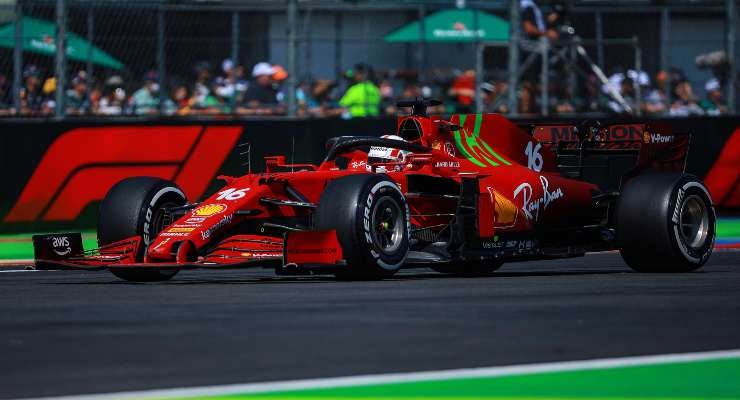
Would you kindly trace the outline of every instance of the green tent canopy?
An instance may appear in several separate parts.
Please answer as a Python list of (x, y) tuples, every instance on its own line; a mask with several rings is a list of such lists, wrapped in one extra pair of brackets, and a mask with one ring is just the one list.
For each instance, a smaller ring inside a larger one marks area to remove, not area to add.
[(419, 21), (411, 23), (392, 32), (385, 36), (384, 41), (389, 42), (417, 42), (423, 40), (427, 42), (473, 42), (478, 40), (483, 41), (509, 41), (510, 26), (508, 22), (494, 15), (482, 11), (465, 9), (452, 9), (441, 11), (431, 14), (424, 18), (424, 37), (420, 39), (420, 25)]
[[(24, 52), (31, 52), (51, 56), (56, 55), (56, 46), (55, 42), (56, 28), (54, 24), (50, 22), (30, 17), (23, 17), (21, 22), (22, 28), (22, 48)], [(122, 63), (104, 51), (94, 46), (74, 33), (67, 32), (67, 45), (66, 52), (68, 59), (84, 62), (88, 61), (88, 51), (90, 54), (92, 63), (98, 65), (119, 70), (123, 67)], [(11, 23), (0, 27), (0, 47), (13, 48), (15, 44), (15, 24)]]

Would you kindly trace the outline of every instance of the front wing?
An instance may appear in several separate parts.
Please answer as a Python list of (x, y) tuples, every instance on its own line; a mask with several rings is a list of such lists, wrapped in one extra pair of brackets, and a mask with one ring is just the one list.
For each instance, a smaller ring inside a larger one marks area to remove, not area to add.
[(103, 246), (97, 249), (85, 251), (82, 247), (81, 233), (66, 233), (42, 235), (34, 235), (33, 240), (34, 245), (35, 265), (37, 269), (70, 270), (85, 270), (122, 269), (127, 268), (161, 270), (182, 269), (234, 269), (258, 267), (275, 268), (276, 272), (288, 274), (317, 271), (328, 271), (346, 265), (342, 259), (342, 251), (334, 231), (309, 231), (305, 232), (290, 232), (281, 239), (269, 236), (251, 235), (235, 235), (224, 239), (209, 248), (195, 260), (146, 260), (147, 262), (137, 262), (137, 256), (142, 250), (143, 244), (141, 238), (137, 236)]

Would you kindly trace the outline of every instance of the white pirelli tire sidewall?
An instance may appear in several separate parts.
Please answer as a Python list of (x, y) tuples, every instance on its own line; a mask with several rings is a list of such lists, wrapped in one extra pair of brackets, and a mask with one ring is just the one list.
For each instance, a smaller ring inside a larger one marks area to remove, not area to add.
[(338, 276), (353, 279), (375, 279), (390, 276), (399, 270), (406, 260), (410, 245), (410, 212), (404, 196), (395, 182), (386, 174), (374, 174), (360, 173), (337, 178), (327, 183), (313, 216), (313, 228), (320, 231), (334, 230), (342, 249), (344, 264), (334, 274)]
[(690, 174), (674, 173), (645, 173), (632, 178), (623, 185), (616, 206), (615, 217), (616, 243), (626, 263), (633, 269), (640, 272), (686, 272), (695, 270), (705, 264), (711, 256), (714, 245), (716, 232), (716, 217), (709, 192), (698, 178)]
[[(696, 181), (689, 181), (684, 183), (678, 188), (669, 223), (675, 245), (687, 262), (700, 266), (708, 260), (714, 248), (716, 227), (716, 217), (710, 194), (704, 185)], [(686, 217), (691, 215), (692, 210), (700, 210), (704, 215), (698, 215), (694, 220), (688, 221)]]
[[(399, 269), (406, 260), (408, 253), (408, 246), (403, 246), (401, 242), (407, 240), (410, 230), (410, 214), (408, 205), (398, 187), (392, 181), (384, 180), (372, 186), (362, 207), (362, 222), (363, 237), (369, 255), (377, 264), (384, 269), (391, 271)], [(386, 246), (378, 240), (378, 227), (372, 223), (377, 221), (378, 214), (383, 212), (382, 206), (392, 207), (396, 205), (401, 213), (396, 221), (401, 223), (397, 232), (390, 234), (396, 236), (390, 245)], [(399, 252), (393, 252), (402, 248), (406, 250)]]

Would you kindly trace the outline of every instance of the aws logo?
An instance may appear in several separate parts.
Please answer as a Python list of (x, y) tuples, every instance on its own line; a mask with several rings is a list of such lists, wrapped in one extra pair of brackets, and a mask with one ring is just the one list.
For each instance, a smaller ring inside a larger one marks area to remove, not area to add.
[(101, 200), (112, 186), (122, 179), (133, 176), (154, 176), (175, 181), (192, 200), (202, 195), (241, 135), (242, 128), (237, 126), (117, 126), (113, 127), (84, 127), (65, 132), (54, 141), (47, 151), (10, 211), (3, 219), (5, 223), (42, 221), (71, 221), (77, 218), (84, 208), (93, 202)]

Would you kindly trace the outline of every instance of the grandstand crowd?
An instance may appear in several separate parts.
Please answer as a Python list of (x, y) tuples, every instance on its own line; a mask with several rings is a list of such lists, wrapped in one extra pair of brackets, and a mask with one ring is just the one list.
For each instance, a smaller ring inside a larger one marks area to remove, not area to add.
[[(126, 115), (241, 115), (245, 116), (286, 115), (286, 92), (287, 72), (283, 67), (265, 62), (256, 63), (250, 70), (228, 59), (216, 67), (206, 62), (197, 63), (193, 71), (192, 81), (173, 84), (162, 94), (157, 73), (148, 72), (136, 82), (126, 81), (119, 74), (93, 80), (81, 69), (69, 81), (65, 102), (67, 115), (121, 116)], [(412, 73), (401, 76), (390, 71), (374, 72), (368, 64), (358, 64), (344, 72), (342, 79), (313, 79), (299, 81), (295, 93), (299, 116), (320, 118), (327, 117), (347, 118), (396, 114), (395, 101), (402, 98), (433, 97), (444, 100), (444, 106), (432, 111), (443, 113), (475, 111), (476, 76), (473, 70), (459, 71), (445, 80), (435, 78), (428, 84), (421, 84)], [(589, 112), (624, 114), (637, 111), (637, 85), (641, 94), (640, 106), (644, 115), (664, 116), (720, 115), (727, 112), (719, 79), (712, 78), (702, 87), (704, 94), (701, 98), (679, 68), (658, 72), (652, 79), (645, 71), (615, 70), (605, 85), (592, 74), (581, 84), (578, 93), (570, 94), (564, 79), (551, 79), (548, 94), (550, 116)], [(55, 109), (56, 78), (46, 75), (33, 64), (24, 68), (19, 110), (14, 110), (10, 82), (5, 75), (0, 75), (0, 115), (52, 116)], [(507, 80), (484, 81), (480, 86), (485, 112), (507, 112)], [(518, 114), (535, 116), (541, 112), (540, 95), (541, 89), (536, 81), (524, 80), (517, 91)], [(610, 89), (619, 92), (629, 108), (609, 95)]]

